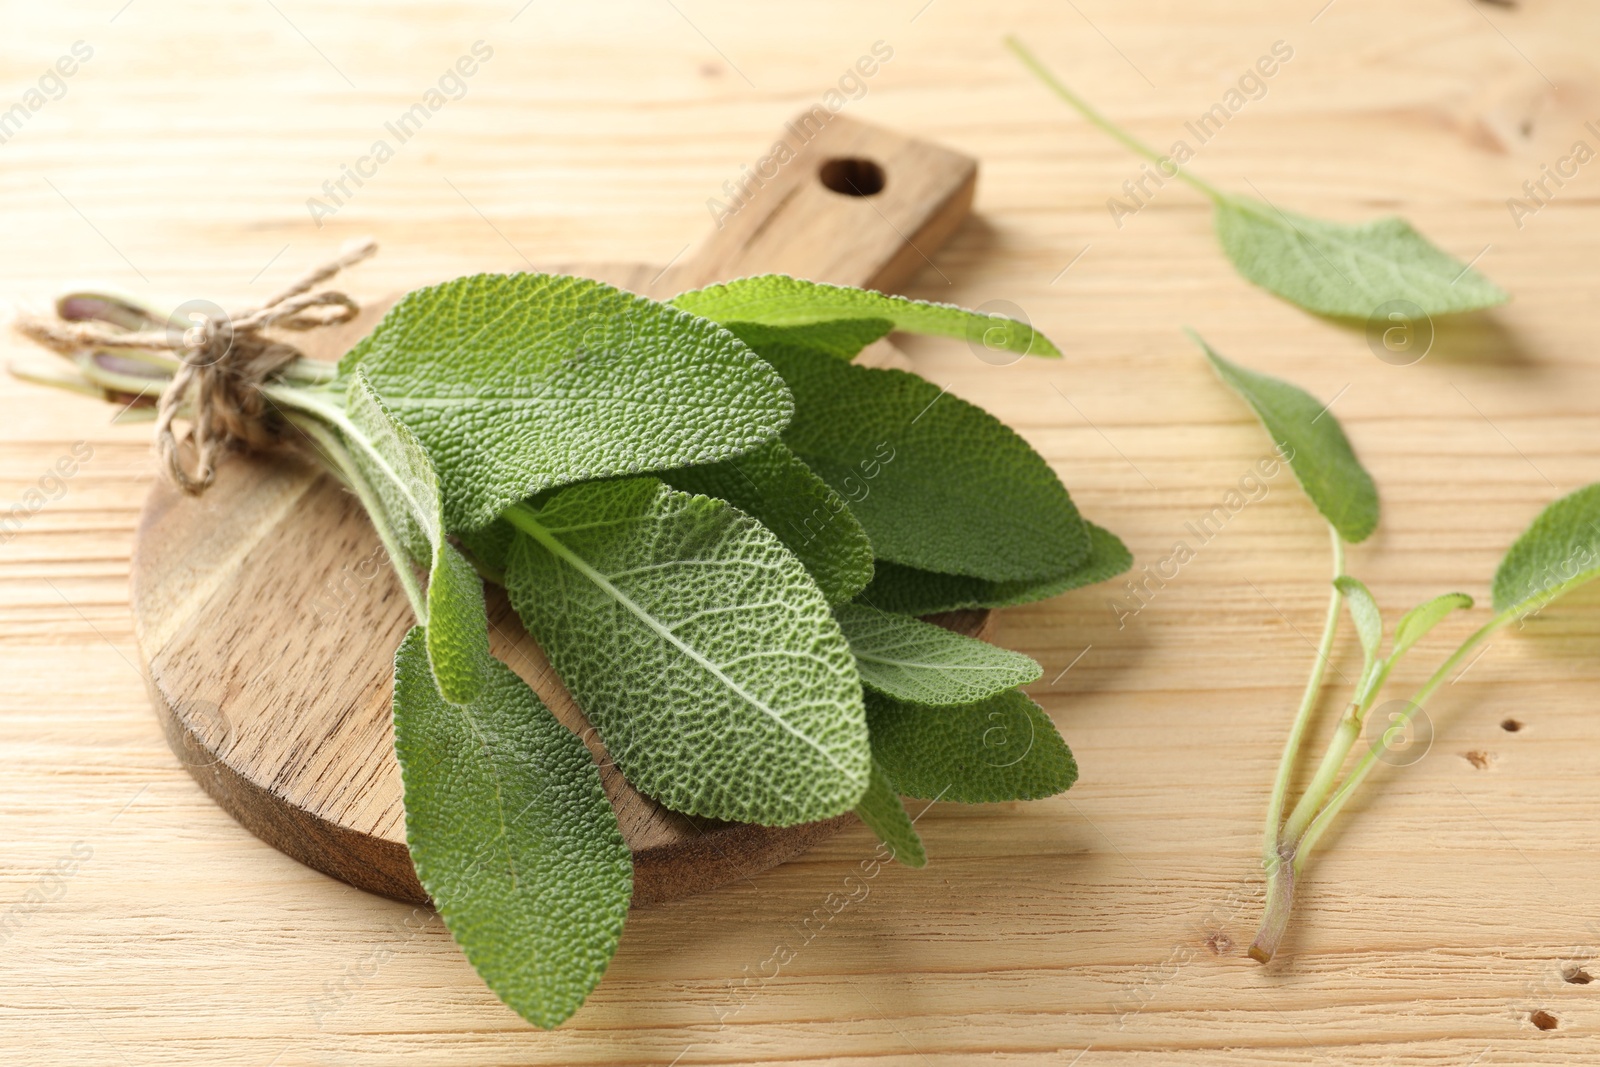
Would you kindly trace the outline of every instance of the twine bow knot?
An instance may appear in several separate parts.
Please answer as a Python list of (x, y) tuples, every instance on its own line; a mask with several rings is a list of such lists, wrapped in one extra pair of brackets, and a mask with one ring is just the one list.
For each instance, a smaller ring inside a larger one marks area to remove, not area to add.
[[(336, 258), (312, 270), (257, 308), (231, 314), (199, 300), (184, 307), (205, 304), (205, 310), (191, 310), (188, 325), (174, 320), (164, 329), (125, 330), (91, 320), (19, 318), (18, 329), (39, 343), (67, 355), (100, 348), (147, 349), (173, 352), (181, 363), (157, 401), (155, 447), (175, 485), (194, 495), (213, 484), (217, 456), (228, 448), (263, 449), (281, 442), (283, 429), (261, 387), (304, 353), (300, 349), (265, 335), (267, 329), (303, 331), (345, 323), (359, 312), (359, 304), (341, 291), (316, 288), (342, 270), (371, 256), (378, 248), (370, 238), (348, 247)], [(172, 424), (190, 404), (193, 438), (197, 464), (192, 474), (185, 468)]]

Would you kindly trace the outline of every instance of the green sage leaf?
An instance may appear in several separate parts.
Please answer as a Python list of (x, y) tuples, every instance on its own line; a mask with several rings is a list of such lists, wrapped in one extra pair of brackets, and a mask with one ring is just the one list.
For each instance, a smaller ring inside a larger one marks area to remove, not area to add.
[(880, 560), (875, 565), (873, 580), (856, 600), (879, 610), (917, 616), (957, 610), (1007, 607), (1058, 596), (1068, 591), (1108, 580), (1126, 572), (1132, 566), (1132, 556), (1115, 534), (1085, 521), (1090, 550), (1088, 557), (1075, 569), (1062, 576), (1034, 581), (997, 582), (918, 569)]
[(1370, 591), (1363, 583), (1349, 575), (1341, 575), (1332, 583), (1338, 588), (1353, 619), (1360, 642), (1369, 664), (1380, 655), (1383, 632), (1381, 611)]
[(1600, 482), (1579, 490), (1548, 505), (1505, 554), (1497, 570), (1492, 587), (1495, 612), (1523, 614), (1538, 609), (1574, 588), (1600, 577)]
[(433, 459), (443, 483), (446, 523), (453, 532), (485, 525), (516, 500), (569, 483), (721, 461), (777, 437), (792, 408), (782, 381), (736, 337), (705, 319), (587, 279), (536, 274), (474, 275), (410, 292), (340, 362), (341, 382), (363, 370), (390, 410), (415, 433)]
[(894, 785), (875, 760), (871, 767), (871, 775), (867, 791), (854, 809), (863, 822), (891, 851), (896, 860), (911, 868), (920, 868), (926, 865), (927, 859), (924, 847)]
[(849, 362), (868, 345), (886, 336), (896, 327), (892, 321), (885, 319), (843, 319), (793, 326), (775, 326), (746, 322), (724, 323), (725, 327), (758, 352), (767, 346), (797, 347), (825, 353), (835, 358)]
[(832, 605), (848, 601), (865, 587), (873, 575), (872, 547), (868, 536), (843, 499), (780, 441), (773, 441), (741, 456), (707, 466), (683, 468), (663, 473), (661, 478), (676, 489), (723, 499), (762, 522), (803, 563)]
[(654, 479), (632, 479), (567, 487), (537, 510), (520, 505), (506, 515), (520, 531), (509, 552), (506, 579), (512, 603), (594, 725), (630, 783), (675, 811), (737, 821), (786, 826), (851, 811), (867, 788), (870, 757), (860, 683), (851, 653), (823, 595), (799, 561), (762, 524), (722, 501), (672, 490)]
[(866, 531), (876, 557), (912, 567), (997, 581), (1034, 580), (1059, 576), (1080, 566), (1088, 552), (1087, 535), (1070, 497), (1049, 465), (1019, 436), (988, 413), (917, 376), (901, 371), (855, 366), (813, 351), (769, 347), (760, 353), (781, 372), (795, 397), (796, 413), (783, 441), (844, 498)]
[(504, 585), (504, 575), (510, 548), (516, 537), (516, 528), (503, 518), (498, 518), (492, 522), (476, 529), (461, 532), (455, 536), (477, 564), (495, 576), (496, 584)]
[(1356, 457), (1339, 422), (1325, 405), (1295, 385), (1242, 367), (1223, 358), (1193, 331), (1189, 331), (1223, 381), (1250, 404), (1272, 437), (1314, 505), (1347, 543), (1358, 543), (1370, 535), (1378, 524), (1379, 506), (1375, 483)]
[[(1058, 359), (1061, 353), (1048, 339), (1025, 323), (948, 304), (918, 301), (867, 290), (823, 284), (775, 274), (743, 278), (680, 294), (670, 300), (673, 305), (720, 323), (792, 328), (816, 328), (836, 340), (840, 322), (852, 319), (891, 323), (894, 330), (959, 338), (997, 350)], [(804, 332), (793, 338), (805, 346), (811, 339)], [(838, 352), (836, 345), (818, 345)]]
[(1464, 593), (1451, 593), (1436, 597), (1412, 609), (1401, 618), (1395, 630), (1391, 659), (1397, 659), (1419, 641), (1441, 621), (1454, 611), (1469, 609), (1474, 605), (1473, 598)]
[(494, 993), (526, 1020), (547, 1029), (570, 1017), (597, 983), (616, 949), (632, 895), (632, 860), (587, 749), (513, 672), (495, 660), (482, 665), (487, 680), (476, 697), (465, 705), (442, 701), (433, 679), (424, 628), (413, 628), (396, 653), (394, 712), (396, 747), (403, 779), (408, 844), (419, 877), (459, 946)]
[(834, 613), (854, 654), (863, 684), (872, 690), (905, 703), (930, 707), (947, 707), (976, 703), (1040, 678), (1041, 668), (1032, 658), (904, 615), (889, 613), (859, 604), (837, 606)]
[(442, 695), (455, 704), (473, 700), (486, 679), (482, 665), (490, 659), (487, 628), (488, 623), (482, 579), (460, 552), (447, 542), (441, 542), (437, 549), (426, 594), (428, 610), (426, 638), (431, 668)]
[(1404, 302), (1426, 315), (1441, 315), (1490, 307), (1508, 300), (1507, 293), (1473, 268), (1437, 248), (1404, 219), (1389, 217), (1352, 226), (1281, 210), (1254, 199), (1226, 194), (1215, 200), (1215, 228), (1223, 249), (1245, 278), (1307, 310), (1330, 316), (1367, 319), (1387, 303)]
[(903, 795), (921, 799), (977, 803), (1039, 799), (1065, 791), (1077, 779), (1077, 767), (1068, 748), (1044, 711), (1021, 691), (1012, 690), (988, 700), (959, 708), (929, 709), (905, 704), (869, 692), (867, 705), (873, 757)]
[(1429, 315), (1471, 310), (1504, 302), (1506, 294), (1476, 271), (1433, 246), (1402, 218), (1387, 218), (1354, 226), (1281, 211), (1269, 204), (1224, 192), (1182, 167), (1182, 160), (1154, 150), (1108, 120), (1057, 78), (1014, 37), (1005, 43), (1041, 81), (1085, 118), (1171, 176), (1179, 177), (1213, 201), (1215, 229), (1225, 252), (1245, 278), (1310, 311), (1333, 316), (1367, 318), (1391, 301), (1404, 301)]
[(472, 701), (484, 679), (481, 665), (490, 658), (482, 581), (472, 567), (445, 538), (440, 482), (430, 457), (414, 433), (392, 415), (359, 369), (348, 383), (346, 406), (353, 457), (376, 494), (386, 518), (412, 559), (391, 561), (397, 568), (419, 564), (428, 567), (426, 642), (434, 676), (444, 698), (454, 703)]

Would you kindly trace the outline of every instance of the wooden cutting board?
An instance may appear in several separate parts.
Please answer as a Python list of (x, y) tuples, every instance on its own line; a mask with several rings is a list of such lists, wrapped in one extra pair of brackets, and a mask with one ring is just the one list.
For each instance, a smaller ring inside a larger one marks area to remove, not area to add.
[[(199, 783), (246, 828), (284, 853), (350, 884), (405, 901), (427, 902), (406, 850), (401, 778), (394, 756), (389, 704), (393, 653), (414, 617), (360, 504), (330, 474), (290, 456), (239, 456), (222, 466), (210, 491), (192, 498), (160, 480), (143, 508), (133, 556), (131, 604), (153, 698), (171, 746)], [(585, 275), (658, 298), (710, 282), (764, 272), (784, 272), (821, 281), (888, 289), (905, 281), (951, 234), (970, 210), (977, 168), (972, 158), (841, 117), (790, 122), (739, 190), (708, 207), (718, 226), (695, 255), (663, 268), (629, 264), (552, 265), (544, 269)], [(590, 745), (634, 858), (636, 905), (686, 896), (779, 864), (839, 828), (853, 816), (783, 829), (714, 822), (670, 812), (633, 789), (607, 759), (603, 747), (498, 588), (489, 589), (492, 650), (534, 688), (562, 721)], [(342, 327), (295, 336), (310, 356), (333, 360), (373, 327), (397, 296), (365, 304), (360, 317)], [(967, 611), (936, 620), (966, 633), (980, 633), (988, 613)]]

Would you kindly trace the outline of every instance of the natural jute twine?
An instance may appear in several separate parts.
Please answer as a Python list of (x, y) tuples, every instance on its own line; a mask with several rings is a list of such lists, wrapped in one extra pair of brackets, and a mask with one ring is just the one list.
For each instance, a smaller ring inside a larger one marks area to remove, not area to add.
[[(280, 442), (283, 426), (273, 415), (260, 387), (304, 353), (293, 346), (272, 340), (262, 332), (270, 328), (303, 331), (347, 322), (359, 312), (359, 305), (343, 292), (314, 289), (344, 269), (376, 253), (377, 243), (368, 239), (347, 247), (336, 259), (314, 269), (259, 307), (219, 318), (207, 316), (185, 329), (126, 331), (102, 323), (22, 316), (16, 329), (43, 345), (68, 356), (101, 348), (137, 348), (176, 352), (182, 364), (160, 395), (157, 406), (155, 447), (174, 483), (188, 493), (199, 494), (213, 482), (217, 457), (229, 448), (264, 449)], [(184, 468), (172, 423), (192, 395), (192, 437), (198, 455), (193, 474)]]

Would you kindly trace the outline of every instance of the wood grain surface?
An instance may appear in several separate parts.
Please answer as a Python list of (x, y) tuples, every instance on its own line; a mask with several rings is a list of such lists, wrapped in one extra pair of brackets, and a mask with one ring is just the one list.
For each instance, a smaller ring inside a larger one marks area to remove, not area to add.
[[(138, 526), (131, 567), (131, 608), (151, 695), (171, 746), (202, 787), (254, 834), (298, 860), (355, 886), (411, 903), (430, 903), (411, 862), (391, 716), (393, 651), (415, 619), (370, 520), (337, 479), (286, 450), (279, 456), (241, 457), (219, 469), (218, 484), (201, 496), (187, 495), (164, 478), (153, 485)], [(771, 270), (831, 283), (893, 290), (910, 275), (909, 260), (937, 253), (970, 210), (977, 170), (973, 159), (848, 117), (803, 113), (783, 126), (765, 176), (741, 189), (737, 214), (722, 216), (700, 248), (669, 266), (557, 264), (549, 268), (664, 298), (690, 287)], [(524, 677), (556, 715), (590, 746), (633, 858), (635, 905), (681, 898), (740, 879), (784, 861), (851, 822), (850, 815), (784, 829), (692, 818), (668, 810), (631, 787), (502, 594), (491, 597), (490, 631), (494, 654)], [(377, 325), (398, 296), (364, 301), (358, 315), (338, 327), (287, 338), (312, 358), (333, 362)], [(989, 612), (967, 610), (940, 617), (949, 627), (975, 636), (987, 626)], [(871, 357), (905, 361), (892, 346), (880, 342)]]
[[(787, 10), (704, 0), (586, 5), (95, 2), (14, 6), (0, 57), (6, 108), (80, 39), (94, 52), (0, 147), (5, 299), (34, 307), (78, 280), (231, 305), (258, 299), (347, 238), (372, 232), (385, 251), (359, 275), (362, 292), (386, 293), (472, 270), (566, 260), (672, 262), (713, 224), (706, 202), (769, 152), (773, 126), (841, 87), (844, 113), (951, 146), (983, 165), (973, 216), (907, 283), (913, 295), (970, 304), (1011, 300), (1068, 352), (1065, 362), (988, 365), (958, 342), (906, 341), (915, 369), (1013, 424), (1053, 462), (1087, 515), (1116, 531), (1153, 567), (1248, 474), (1267, 442), (1180, 332), (1190, 324), (1234, 360), (1294, 379), (1333, 404), (1383, 492), (1384, 525), (1349, 561), (1388, 612), (1455, 588), (1484, 598), (1497, 557), (1544, 503), (1600, 477), (1600, 169), (1591, 161), (1515, 220), (1507, 203), (1600, 127), (1599, 9), (1580, 0), (1117, 3), (815, 3)], [(1257, 917), (1258, 823), (1325, 599), (1326, 546), (1316, 515), (1280, 475), (1120, 627), (1100, 588), (1000, 614), (995, 639), (1046, 665), (1034, 692), (1071, 742), (1084, 774), (1070, 794), (1044, 802), (921, 812), (929, 868), (874, 867), (871, 835), (854, 826), (799, 859), (707, 895), (634, 913), (610, 973), (580, 1014), (551, 1034), (527, 1027), (487, 992), (431, 913), (346, 887), (265, 846), (217, 807), (174, 759), (151, 712), (129, 620), (129, 560), (138, 513), (154, 476), (146, 426), (113, 427), (84, 400), (0, 380), (0, 507), (49, 497), (0, 544), (0, 1059), (30, 1065), (734, 1064), (1591, 1064), (1600, 1054), (1600, 877), (1600, 590), (1588, 589), (1501, 638), (1429, 707), (1436, 738), (1420, 763), (1380, 770), (1311, 871), (1280, 960), (1263, 969), (1243, 956)], [(1284, 206), (1352, 221), (1395, 211), (1516, 294), (1508, 307), (1442, 324), (1427, 359), (1403, 368), (1376, 359), (1360, 330), (1307, 316), (1241, 281), (1218, 253), (1204, 202), (1173, 184), (1117, 227), (1106, 207), (1139, 163), (1045, 94), (998, 45), (1016, 30), (1066, 79), (1148, 141), (1174, 141), (1282, 39), (1295, 54), (1195, 155), (1200, 174)], [(318, 227), (307, 206), (482, 38), (494, 55)], [(1403, 694), (1483, 613), (1448, 622), (1395, 681)], [(844, 76), (881, 40), (894, 51), (871, 75)], [(1348, 631), (1336, 666), (1354, 673)]]

